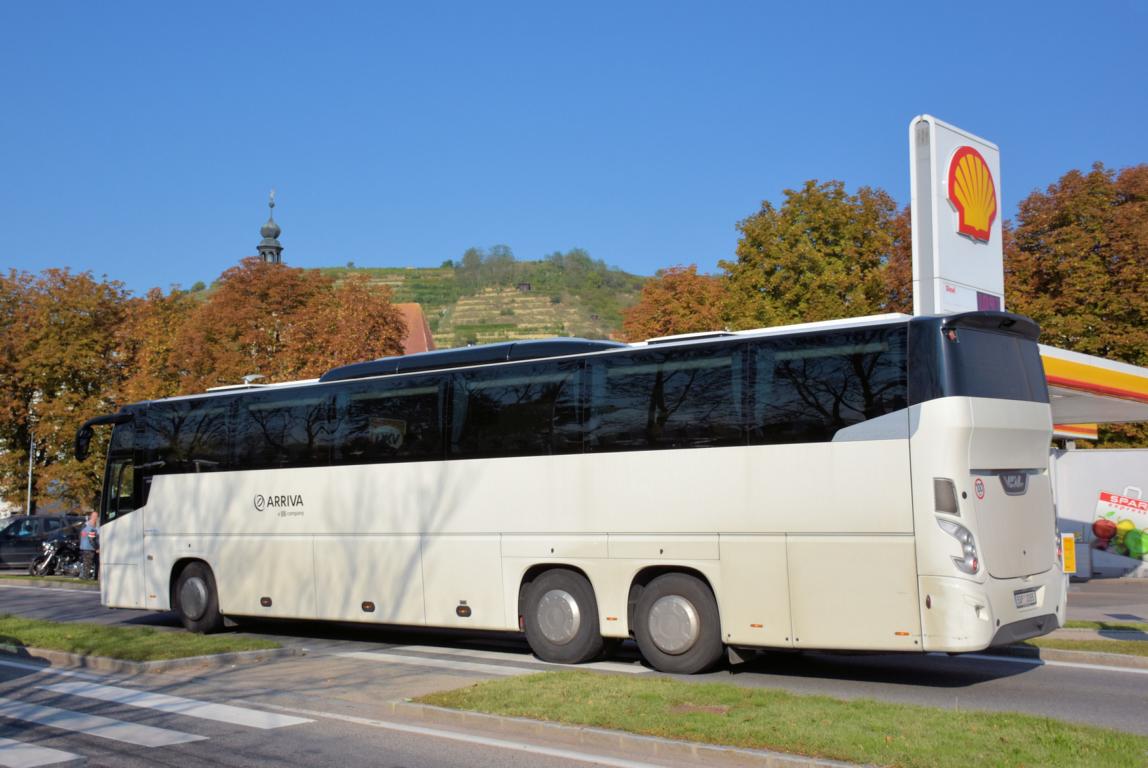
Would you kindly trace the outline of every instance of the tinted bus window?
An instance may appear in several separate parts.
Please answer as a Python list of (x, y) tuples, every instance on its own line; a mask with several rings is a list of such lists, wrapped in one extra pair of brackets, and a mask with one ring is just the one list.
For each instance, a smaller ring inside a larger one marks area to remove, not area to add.
[(1045, 403), (1050, 402), (1037, 342), (1015, 335), (972, 328), (960, 327), (943, 332), (942, 348), (947, 359), (949, 373), (945, 395), (1009, 399)]
[(591, 413), (587, 431), (588, 449), (598, 451), (707, 447), (745, 444), (745, 431), (741, 414), (742, 393), (741, 346), (723, 345), (714, 347), (653, 350), (603, 357), (591, 361)]
[(332, 443), (331, 403), (325, 392), (297, 390), (259, 392), (238, 397), (233, 434), (235, 450), (235, 467), (244, 469), (321, 466), (329, 463)]
[(104, 523), (134, 510), (137, 491), (133, 466), (133, 453), (135, 440), (136, 426), (134, 422), (114, 426), (109, 447), (107, 473), (101, 507), (101, 517)]
[(149, 474), (159, 474), (214, 471), (230, 469), (228, 429), (228, 414), (231, 398), (216, 398), (154, 403), (148, 409), (146, 415), (146, 432), (143, 438), (141, 469), (146, 469)]
[(548, 362), (467, 371), (455, 375), (451, 417), (451, 456), (458, 458), (546, 455), (581, 451), (579, 397), (580, 363)]
[(752, 371), (753, 383), (753, 423), (750, 441), (755, 444), (776, 444), (830, 441), (840, 429), (907, 407), (906, 329), (898, 327), (762, 340), (754, 343)]
[(443, 400), (445, 376), (417, 376), (391, 380), (375, 380), (339, 386), (337, 398), (337, 428), (334, 455), (335, 463), (363, 463), (397, 461), (438, 460), (443, 459)]

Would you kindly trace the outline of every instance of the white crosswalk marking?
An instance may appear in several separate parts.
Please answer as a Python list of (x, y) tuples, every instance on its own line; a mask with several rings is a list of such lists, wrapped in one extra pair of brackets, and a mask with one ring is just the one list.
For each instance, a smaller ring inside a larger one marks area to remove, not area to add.
[(348, 652), (335, 655), (339, 657), (359, 659), (375, 662), (387, 662), (434, 668), (441, 668), (459, 671), (493, 675), (508, 676), (534, 674), (535, 670), (495, 664), (448, 660), (379, 652)]
[(413, 645), (411, 646), (399, 646), (393, 649), (418, 653), (431, 653), (443, 655), (516, 662), (516, 663), (548, 667), (572, 667), (580, 669), (592, 669), (633, 674), (641, 674), (649, 671), (637, 663), (609, 662), (594, 662), (576, 665), (563, 665), (543, 661), (522, 653), (475, 650)]
[(45, 747), (40, 747), (0, 737), (0, 766), (7, 768), (37, 768), (41, 766), (57, 765), (72, 762), (79, 764), (86, 760), (82, 756), (63, 751)]
[(44, 690), (159, 711), (260, 729), (272, 729), (313, 722), (309, 719), (221, 704), (216, 704), (172, 696), (112, 686), (105, 686), (92, 683), (74, 682), (40, 687)]
[(130, 723), (100, 716), (70, 711), (53, 707), (21, 702), (0, 697), (0, 716), (12, 719), (44, 725), (56, 728), (145, 747), (166, 746), (203, 740), (205, 737), (172, 730)]

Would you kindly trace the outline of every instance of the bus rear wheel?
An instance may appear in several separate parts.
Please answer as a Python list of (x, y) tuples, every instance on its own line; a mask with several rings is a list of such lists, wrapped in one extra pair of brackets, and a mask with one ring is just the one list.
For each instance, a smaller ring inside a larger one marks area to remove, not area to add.
[(174, 606), (185, 628), (195, 633), (208, 634), (216, 632), (223, 628), (224, 622), (218, 606), (218, 598), (214, 578), (210, 568), (203, 563), (195, 562), (186, 566), (178, 577), (174, 592)]
[(634, 632), (641, 654), (650, 665), (662, 673), (693, 674), (707, 670), (721, 658), (723, 650), (717, 604), (709, 587), (698, 578), (682, 573), (669, 573), (656, 578), (642, 591), (637, 604)]
[(584, 576), (571, 570), (554, 569), (545, 572), (527, 586), (526, 593), (524, 619), (526, 636), (532, 650), (538, 658), (552, 663), (575, 664), (591, 660), (603, 652), (604, 642), (600, 634), (597, 606), (592, 586)]

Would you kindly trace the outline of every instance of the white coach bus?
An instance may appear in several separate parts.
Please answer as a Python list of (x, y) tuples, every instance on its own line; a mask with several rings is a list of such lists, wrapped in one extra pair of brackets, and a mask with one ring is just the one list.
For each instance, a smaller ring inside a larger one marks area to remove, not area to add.
[(883, 316), (753, 331), (673, 337), (629, 345), (568, 339), (500, 344), (381, 359), (334, 369), (316, 380), (137, 403), (86, 423), (77, 436), (77, 455), (85, 454), (95, 424), (113, 424), (102, 509), (101, 594), (105, 606), (175, 611), (193, 632), (217, 631), (228, 617), (274, 617), (524, 632), (535, 654), (546, 661), (574, 663), (597, 657), (615, 639), (634, 638), (648, 664), (667, 672), (696, 673), (746, 648), (965, 652), (1048, 633), (1065, 622), (1066, 579), (1060, 565), (1048, 470), (1051, 418), (1034, 322), (1005, 312), (978, 312), (946, 317)]

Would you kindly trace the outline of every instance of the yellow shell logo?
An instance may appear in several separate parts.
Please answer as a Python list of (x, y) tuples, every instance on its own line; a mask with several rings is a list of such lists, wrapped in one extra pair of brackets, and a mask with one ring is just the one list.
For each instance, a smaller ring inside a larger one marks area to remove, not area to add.
[(978, 240), (987, 242), (997, 213), (997, 199), (994, 180), (987, 164), (982, 155), (972, 147), (962, 146), (955, 152), (950, 164), (948, 180), (948, 198), (958, 211), (958, 232)]

